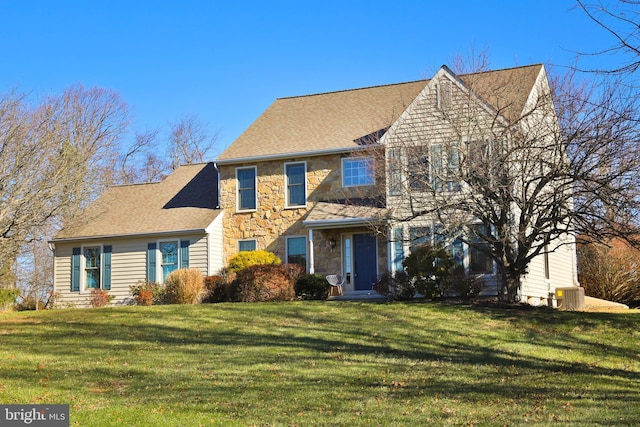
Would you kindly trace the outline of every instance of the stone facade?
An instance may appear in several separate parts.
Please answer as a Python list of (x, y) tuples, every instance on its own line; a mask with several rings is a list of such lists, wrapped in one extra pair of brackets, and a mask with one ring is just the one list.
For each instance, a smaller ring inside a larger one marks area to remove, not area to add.
[[(285, 262), (285, 238), (289, 236), (303, 236), (309, 239), (309, 230), (302, 224), (307, 214), (318, 201), (336, 200), (363, 197), (373, 197), (384, 191), (381, 184), (366, 187), (342, 188), (341, 159), (349, 155), (328, 155), (286, 159), (251, 163), (225, 164), (220, 165), (220, 182), (221, 208), (225, 211), (224, 224), (225, 244), (224, 248), (225, 262), (238, 252), (238, 241), (245, 239), (256, 239), (257, 249), (263, 249), (273, 252)], [(340, 242), (343, 229), (315, 231), (313, 235), (314, 264), (316, 272), (323, 274), (336, 273), (341, 271), (342, 252)], [(285, 207), (285, 196), (286, 188), (284, 172), (285, 164), (290, 162), (306, 162), (307, 205), (303, 207), (289, 208)], [(255, 211), (245, 212), (238, 212), (236, 205), (236, 167), (256, 166), (257, 170), (257, 207)], [(386, 244), (379, 244), (383, 249), (378, 251), (385, 259), (382, 265), (386, 264)], [(331, 248), (328, 242), (332, 239), (337, 242), (336, 247)], [(357, 232), (369, 232), (364, 227)]]

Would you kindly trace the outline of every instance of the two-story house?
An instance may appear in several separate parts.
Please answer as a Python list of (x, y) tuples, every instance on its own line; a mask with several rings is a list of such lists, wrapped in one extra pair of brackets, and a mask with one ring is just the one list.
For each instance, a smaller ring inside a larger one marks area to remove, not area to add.
[[(405, 190), (430, 187), (432, 195), (446, 199), (465, 194), (460, 183), (443, 173), (456, 167), (463, 153), (445, 143), (453, 133), (462, 141), (472, 137), (470, 129), (485, 129), (487, 120), (498, 120), (508, 126), (549, 87), (543, 65), (534, 65), (460, 76), (443, 67), (430, 79), (404, 83), (277, 99), (251, 126), (220, 155), (215, 164), (182, 167), (161, 183), (113, 188), (89, 208), (81, 221), (68, 225), (55, 237), (55, 290), (65, 301), (76, 302), (97, 286), (115, 293), (119, 302), (126, 301), (128, 286), (142, 279), (161, 281), (170, 269), (187, 265), (200, 268), (204, 274), (214, 274), (237, 252), (263, 249), (274, 252), (285, 262), (302, 264), (308, 273), (339, 274), (347, 278), (344, 289), (347, 294), (372, 293), (372, 285), (382, 273), (397, 271), (413, 246), (421, 242), (446, 243), (459, 265), (470, 273), (483, 275), (486, 295), (496, 295), (501, 289), (494, 261), (469, 239), (438, 240), (439, 219), (433, 215), (412, 216), (416, 201), (429, 205), (429, 198), (410, 197)], [(541, 304), (556, 288), (577, 285), (574, 238), (562, 235), (554, 248), (533, 260), (519, 291), (520, 300)], [(481, 112), (455, 128), (446, 124), (446, 108), (459, 95), (474, 96)], [(408, 142), (425, 146), (420, 154), (412, 155), (411, 148), (397, 145)], [(413, 166), (428, 166), (421, 174), (412, 172)], [(415, 176), (421, 176), (422, 182), (408, 182)], [(408, 166), (403, 172), (393, 164)], [(103, 270), (96, 274), (94, 264)]]
[[(426, 160), (420, 155), (417, 159), (429, 164), (433, 181), (438, 169), (458, 161), (459, 154), (443, 142), (456, 131), (461, 141), (470, 137), (471, 128), (483, 128), (482, 122), (499, 118), (508, 126), (509, 122), (520, 117), (538, 95), (549, 88), (543, 65), (532, 65), (459, 77), (444, 66), (429, 80), (296, 97), (278, 99), (233, 143), (218, 158), (221, 184), (221, 206), (224, 211), (225, 259), (242, 250), (264, 249), (274, 252), (285, 261), (303, 264), (310, 273), (346, 275), (345, 292), (370, 292), (379, 274), (400, 270), (402, 260), (416, 243), (427, 241), (437, 243), (438, 218), (418, 216), (411, 221), (393, 222), (406, 207), (408, 195), (398, 190), (388, 158), (397, 154), (398, 141), (430, 140)], [(519, 292), (522, 301), (541, 303), (558, 287), (576, 285), (575, 250), (572, 237), (568, 235), (555, 248), (534, 260)], [(455, 239), (448, 244), (458, 263), (468, 272), (483, 276), (486, 284), (485, 295), (496, 295), (501, 289), (495, 264), (481, 246)], [(456, 95), (456, 91), (478, 98), (481, 111), (455, 130), (443, 120), (442, 110)], [(437, 185), (445, 190), (442, 197), (454, 197), (461, 185), (444, 177)], [(417, 160), (405, 154), (401, 162), (409, 164)], [(474, 81), (473, 91), (464, 84)], [(397, 215), (386, 215), (392, 208)]]

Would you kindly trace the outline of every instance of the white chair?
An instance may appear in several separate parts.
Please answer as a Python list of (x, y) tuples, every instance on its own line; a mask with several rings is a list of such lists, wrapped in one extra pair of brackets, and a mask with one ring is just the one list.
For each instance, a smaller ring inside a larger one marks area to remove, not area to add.
[(326, 275), (326, 279), (330, 286), (329, 296), (343, 296), (343, 287), (345, 280), (344, 276), (336, 275)]

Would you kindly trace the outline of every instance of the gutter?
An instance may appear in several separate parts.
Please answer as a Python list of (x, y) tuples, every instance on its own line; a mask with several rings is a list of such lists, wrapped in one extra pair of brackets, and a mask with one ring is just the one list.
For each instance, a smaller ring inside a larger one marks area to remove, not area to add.
[(205, 233), (208, 231), (202, 227), (198, 229), (176, 230), (157, 232), (150, 232), (140, 233), (124, 234), (104, 235), (90, 236), (66, 238), (54, 239), (48, 241), (49, 244), (64, 243), (69, 242), (93, 240), (105, 239), (122, 238), (126, 237), (133, 238), (152, 236), (163, 236), (198, 233)]
[(352, 151), (356, 151), (368, 149), (370, 150), (372, 146), (355, 146), (353, 147), (337, 148), (322, 150), (283, 153), (249, 157), (225, 159), (220, 159), (216, 160), (217, 165), (227, 165), (232, 164), (252, 162), (274, 160), (285, 159), (295, 157), (301, 157), (318, 156), (342, 153), (347, 153)]

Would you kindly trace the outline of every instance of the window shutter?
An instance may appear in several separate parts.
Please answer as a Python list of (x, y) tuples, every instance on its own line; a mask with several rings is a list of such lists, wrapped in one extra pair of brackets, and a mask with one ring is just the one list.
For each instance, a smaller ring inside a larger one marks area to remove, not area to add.
[(81, 248), (77, 247), (72, 249), (71, 272), (71, 292), (79, 292), (80, 288), (80, 262)]
[(149, 243), (147, 251), (147, 281), (152, 282), (156, 282), (156, 247), (157, 247), (156, 243)]
[(112, 267), (111, 263), (112, 253), (112, 246), (103, 246), (103, 254), (102, 285), (102, 290), (111, 290), (111, 277)]
[(180, 268), (188, 268), (189, 266), (189, 243), (191, 243), (187, 240), (181, 240), (180, 243)]

